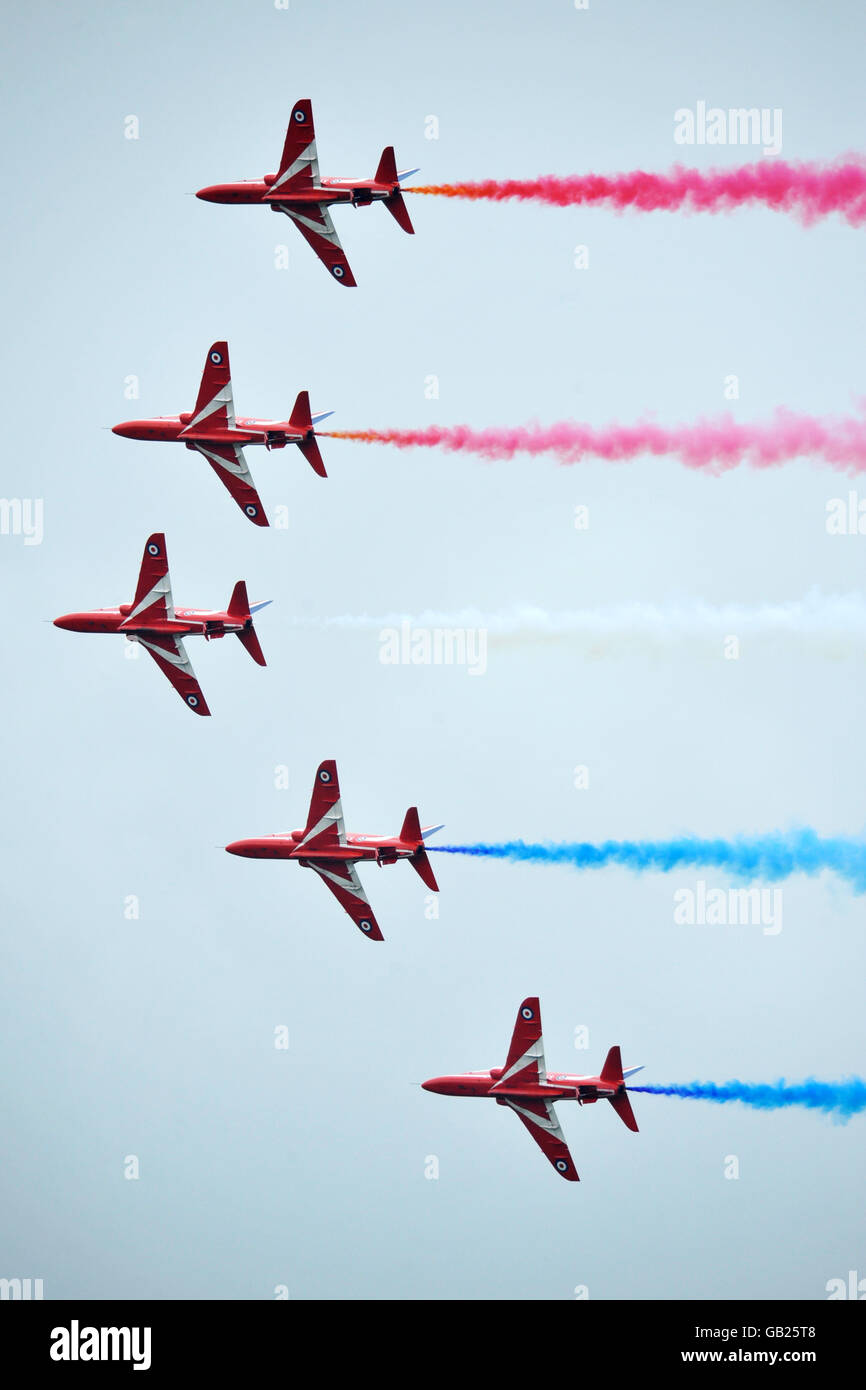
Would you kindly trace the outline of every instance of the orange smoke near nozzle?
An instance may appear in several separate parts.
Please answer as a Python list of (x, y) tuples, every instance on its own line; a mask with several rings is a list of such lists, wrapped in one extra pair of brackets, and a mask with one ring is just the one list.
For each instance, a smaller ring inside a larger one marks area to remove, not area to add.
[(351, 431), (346, 430), (328, 432), (318, 431), (318, 436), (336, 439), (368, 443), (384, 443), (393, 442), (390, 431), (361, 430)]

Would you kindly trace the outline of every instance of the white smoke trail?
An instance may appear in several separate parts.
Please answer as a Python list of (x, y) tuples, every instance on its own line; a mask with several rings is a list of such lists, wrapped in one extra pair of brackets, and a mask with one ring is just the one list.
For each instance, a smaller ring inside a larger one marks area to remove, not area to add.
[(598, 645), (618, 641), (662, 647), (693, 640), (754, 637), (802, 640), (845, 654), (866, 644), (866, 596), (858, 593), (826, 596), (814, 590), (801, 599), (755, 604), (728, 603), (716, 605), (696, 599), (661, 603), (632, 601), (606, 607), (554, 611), (528, 603), (493, 612), (470, 608), (448, 612), (428, 609), (411, 614), (405, 612), (346, 614), (314, 619), (291, 619), (295, 626), (381, 632), (388, 629), (435, 630), (484, 630), (491, 646), (524, 642), (576, 640)]

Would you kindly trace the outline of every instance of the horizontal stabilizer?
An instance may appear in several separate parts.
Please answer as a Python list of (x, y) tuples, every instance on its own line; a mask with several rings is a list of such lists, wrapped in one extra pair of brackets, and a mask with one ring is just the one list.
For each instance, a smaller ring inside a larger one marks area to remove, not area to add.
[(628, 1129), (638, 1133), (638, 1125), (632, 1109), (630, 1101), (624, 1088), (609, 1100), (611, 1104)]
[(427, 887), (434, 892), (439, 892), (438, 885), (427, 855), (424, 849), (421, 847), (414, 852), (409, 861)]
[(315, 437), (311, 432), (305, 439), (298, 442), (298, 446), (302, 454), (318, 476), (325, 478), (327, 475), (324, 463)]
[(384, 200), (384, 205), (394, 218), (402, 229), (409, 234), (414, 234), (414, 230), (402, 193), (398, 189)]
[(256, 633), (251, 623), (237, 634), (240, 641), (256, 663), (263, 667), (267, 664)]

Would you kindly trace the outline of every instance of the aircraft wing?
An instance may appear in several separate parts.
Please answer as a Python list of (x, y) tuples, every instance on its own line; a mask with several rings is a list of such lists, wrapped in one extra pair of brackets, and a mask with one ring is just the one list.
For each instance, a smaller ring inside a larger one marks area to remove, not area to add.
[(287, 215), (335, 279), (345, 286), (355, 287), (356, 283), (344, 251), (338, 237), (326, 204), (304, 203), (292, 203), (288, 198), (285, 202), (271, 203), (277, 210)]
[(208, 707), (180, 637), (164, 634), (149, 634), (135, 639), (146, 649), (189, 707), (197, 714), (207, 716), (211, 713)]
[(501, 1103), (508, 1105), (514, 1111), (555, 1169), (565, 1180), (575, 1182), (579, 1179), (559, 1124), (553, 1103), (542, 1100), (515, 1100), (505, 1097), (498, 1097)]
[(322, 762), (317, 770), (304, 835), (298, 847), (325, 850), (345, 846), (347, 842), (343, 816), (338, 775), (335, 761), (331, 759)]
[(194, 429), (207, 419), (212, 426), (218, 426), (223, 429), (234, 429), (235, 417), (228, 348), (227, 342), (221, 340), (211, 345), (206, 359), (199, 390), (192, 418), (181, 433)]
[(383, 936), (373, 913), (354, 864), (343, 860), (300, 860), (305, 866), (313, 868), (354, 922), (365, 935), (374, 940), (384, 940)]
[(266, 527), (269, 523), (259, 496), (256, 490), (242, 450), (239, 445), (211, 443), (206, 444), (196, 441), (187, 442), (208, 460), (217, 476), (249, 519), (258, 526)]
[(174, 612), (164, 533), (154, 533), (148, 539), (145, 545), (135, 594), (130, 611), (123, 621), (131, 626), (140, 619), (174, 620)]
[(287, 195), (293, 190), (309, 190), (319, 184), (319, 172), (311, 102), (305, 99), (296, 103), (291, 113), (278, 172), (271, 190), (285, 190)]
[(492, 1090), (516, 1083), (545, 1084), (547, 1077), (545, 1063), (539, 998), (529, 997), (523, 1001), (519, 1009), (505, 1066)]

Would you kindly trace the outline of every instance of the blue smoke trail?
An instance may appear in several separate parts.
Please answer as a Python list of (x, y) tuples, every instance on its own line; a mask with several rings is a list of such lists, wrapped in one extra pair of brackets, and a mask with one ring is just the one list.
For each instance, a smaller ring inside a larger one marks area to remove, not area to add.
[(718, 1103), (739, 1102), (764, 1111), (799, 1106), (822, 1111), (844, 1121), (866, 1109), (866, 1081), (856, 1076), (837, 1082), (822, 1082), (811, 1078), (799, 1083), (789, 1084), (783, 1080), (762, 1084), (731, 1081), (725, 1083), (697, 1082), (666, 1086), (637, 1085), (628, 1087), (629, 1091), (691, 1099), (709, 1100)]
[(666, 872), (685, 867), (711, 867), (721, 869), (741, 880), (778, 881), (798, 872), (814, 876), (824, 870), (832, 870), (858, 893), (866, 891), (866, 840), (849, 837), (822, 838), (812, 829), (724, 839), (703, 839), (689, 836), (659, 841), (623, 841), (547, 843), (527, 843), (521, 840), (461, 845), (427, 845), (427, 851), (530, 862), (569, 864), (582, 870), (613, 865), (626, 866), (636, 872)]

